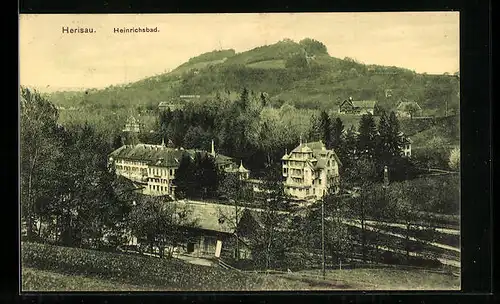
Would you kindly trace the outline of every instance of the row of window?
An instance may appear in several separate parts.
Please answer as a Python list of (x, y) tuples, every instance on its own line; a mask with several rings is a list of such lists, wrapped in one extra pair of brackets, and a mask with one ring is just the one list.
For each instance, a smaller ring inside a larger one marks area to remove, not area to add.
[(168, 174), (171, 176), (174, 175), (175, 171), (175, 169), (171, 169), (157, 168), (148, 168), (149, 175), (150, 174), (162, 176), (164, 176)]
[(313, 180), (312, 184), (315, 185), (317, 184), (320, 185), (322, 184), (322, 180), (320, 179), (316, 179), (318, 180)]
[(148, 185), (149, 190), (163, 192), (168, 192), (168, 186), (154, 185)]
[(306, 164), (302, 161), (284, 161), (283, 165), (293, 166), (298, 167), (304, 167), (304, 164)]
[[(289, 173), (292, 175), (302, 175), (304, 174), (304, 170), (298, 169), (291, 169), (288, 171), (284, 173), (290, 172)], [(286, 171), (286, 168), (285, 169)]]
[[(310, 194), (310, 188), (303, 189), (301, 188), (289, 188), (290, 195), (291, 194), (302, 194), (303, 191), (305, 191), (305, 194), (308, 195)], [(314, 188), (312, 188), (312, 194), (315, 195), (316, 195), (316, 189)], [(323, 192), (322, 193), (323, 195), (327, 192), (323, 189), (318, 191), (320, 192), (319, 193)]]
[(165, 184), (168, 184), (169, 182), (169, 180), (167, 179), (151, 178), (148, 179), (149, 181), (150, 182)]
[(129, 165), (140, 166), (144, 166), (146, 165), (142, 162), (136, 161), (134, 161), (118, 160), (120, 159), (116, 160), (116, 163), (119, 164)]
[(297, 178), (293, 177), (290, 179), (295, 183), (302, 184), (303, 182), (301, 178)]
[(140, 173), (145, 175), (147, 173), (146, 169), (142, 168), (135, 167), (131, 167), (123, 165), (116, 165), (116, 169), (119, 170), (124, 171), (128, 173)]

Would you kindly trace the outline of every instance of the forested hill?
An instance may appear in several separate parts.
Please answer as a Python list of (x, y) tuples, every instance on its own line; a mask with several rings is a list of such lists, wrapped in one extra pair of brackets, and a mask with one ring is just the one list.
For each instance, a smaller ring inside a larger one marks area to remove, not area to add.
[(350, 58), (341, 59), (330, 56), (324, 44), (312, 39), (305, 39), (299, 42), (286, 39), (274, 44), (258, 47), (248, 51), (237, 53), (231, 49), (205, 53), (191, 59), (168, 73), (150, 77), (127, 85), (111, 86), (104, 89), (77, 93), (69, 92), (59, 92), (51, 94), (52, 101), (61, 106), (115, 107), (143, 106), (155, 109), (159, 102), (174, 99), (180, 95), (199, 95), (207, 97), (229, 92), (236, 96), (245, 87), (256, 93), (266, 92), (273, 103), (278, 106), (286, 102), (294, 105), (298, 108), (325, 109), (336, 109), (341, 101), (350, 96), (356, 100), (371, 99), (377, 100), (383, 108), (393, 109), (399, 100), (417, 101), (422, 107), (425, 115), (442, 116), (447, 105), (449, 112), (457, 112), (459, 108), (459, 79), (450, 75), (432, 75), (420, 74), (401, 68), (362, 64)]

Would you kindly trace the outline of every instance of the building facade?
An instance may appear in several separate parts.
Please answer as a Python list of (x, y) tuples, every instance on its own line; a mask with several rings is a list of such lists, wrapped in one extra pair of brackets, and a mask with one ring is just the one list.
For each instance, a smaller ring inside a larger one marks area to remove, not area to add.
[(143, 127), (142, 123), (137, 119), (134, 117), (132, 116), (128, 118), (124, 128), (123, 131), (126, 132), (132, 132), (139, 133), (142, 131)]
[[(232, 158), (216, 153), (212, 140), (212, 152), (208, 152), (199, 150), (188, 150), (181, 148), (170, 148), (165, 146), (164, 142), (160, 145), (141, 144), (133, 145), (125, 145), (112, 152), (109, 157), (110, 164), (114, 167), (116, 174), (126, 177), (135, 183), (143, 189), (142, 194), (162, 196), (160, 195), (166, 195), (175, 196), (175, 188), (173, 181), (181, 160), (186, 155), (194, 159), (196, 154), (208, 155), (213, 158), (217, 167), (222, 170), (231, 172), (241, 170), (242, 164), (239, 168)], [(243, 168), (245, 177), (249, 171)]]
[(403, 139), (402, 152), (404, 157), (411, 157), (411, 145), (413, 141), (402, 133), (400, 133), (400, 137), (401, 135)]
[[(246, 209), (243, 206), (236, 217), (234, 206), (210, 203), (188, 200), (179, 200), (174, 202), (168, 202), (181, 210), (186, 210), (187, 221), (196, 224), (188, 226), (178, 226), (179, 231), (183, 233), (183, 241), (179, 243), (177, 248), (169, 248), (185, 255), (204, 258), (211, 258), (216, 257), (217, 251), (217, 243), (221, 245), (220, 257), (227, 259), (233, 259), (238, 255), (240, 259), (252, 259), (251, 251), (248, 245), (248, 241), (242, 237), (238, 237), (238, 246), (236, 246), (236, 232), (240, 233), (244, 236), (251, 235), (253, 227), (247, 224), (251, 219)], [(136, 245), (147, 242), (145, 239), (138, 238), (128, 231), (127, 236), (127, 245)], [(153, 250), (158, 252), (158, 247)]]
[(163, 101), (158, 104), (158, 108), (160, 111), (164, 111), (171, 110), (169, 111), (182, 110), (183, 108), (183, 104), (179, 103), (176, 103)]
[(287, 152), (282, 158), (283, 165), (284, 189), (286, 194), (297, 199), (305, 200), (322, 198), (327, 193), (329, 186), (339, 186), (339, 167), (341, 163), (336, 153), (332, 150), (326, 149), (325, 144), (320, 141), (318, 142), (302, 143), (288, 154)]

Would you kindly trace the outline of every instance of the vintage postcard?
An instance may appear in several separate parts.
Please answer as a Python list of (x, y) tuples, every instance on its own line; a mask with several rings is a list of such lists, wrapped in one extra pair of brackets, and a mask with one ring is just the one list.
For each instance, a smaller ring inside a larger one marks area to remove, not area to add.
[(388, 13), (164, 14), (76, 14), (72, 15), (20, 14), (20, 181), (21, 291), (153, 291), (460, 290), (460, 129), (459, 12)]

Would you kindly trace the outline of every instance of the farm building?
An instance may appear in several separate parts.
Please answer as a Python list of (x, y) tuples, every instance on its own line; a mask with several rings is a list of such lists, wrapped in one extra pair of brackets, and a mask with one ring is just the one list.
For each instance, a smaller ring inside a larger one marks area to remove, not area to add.
[[(251, 237), (253, 231), (256, 227), (248, 223), (254, 223), (253, 214), (249, 213), (246, 208), (242, 207), (238, 209), (238, 215), (235, 206), (186, 200), (179, 200), (165, 203), (170, 204), (174, 204), (178, 210), (187, 210), (184, 215), (187, 216), (186, 222), (194, 222), (194, 225), (184, 226), (178, 227), (183, 236), (177, 247), (178, 251), (191, 256), (205, 258), (212, 258), (216, 256), (218, 242), (220, 247), (220, 257), (233, 259), (239, 250), (239, 259), (251, 259), (252, 255), (248, 242), (248, 237)], [(128, 245), (135, 245), (145, 241), (129, 235)], [(236, 246), (236, 232), (241, 232), (244, 237), (238, 237), (238, 246)]]
[(339, 113), (346, 114), (352, 114), (359, 115), (368, 114), (377, 115), (377, 101), (373, 100), (353, 100), (351, 96), (349, 99), (345, 100), (340, 104), (339, 109)]

